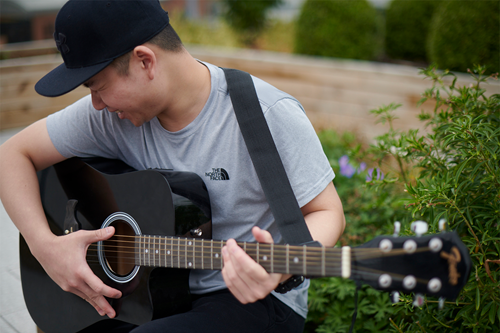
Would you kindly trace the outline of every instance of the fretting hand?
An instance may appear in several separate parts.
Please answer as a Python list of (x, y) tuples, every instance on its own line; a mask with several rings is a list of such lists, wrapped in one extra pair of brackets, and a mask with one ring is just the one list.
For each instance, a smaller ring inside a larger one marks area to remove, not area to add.
[[(252, 303), (267, 296), (270, 292), (276, 288), (280, 281), (286, 278), (281, 274), (275, 273), (269, 274), (262, 266), (257, 263), (240, 248), (234, 239), (229, 239), (222, 250), (224, 266), (221, 273), (228, 288), (235, 297), (243, 304)], [(262, 243), (272, 243), (274, 242), (270, 233), (257, 227), (253, 227), (252, 232), (257, 242)]]

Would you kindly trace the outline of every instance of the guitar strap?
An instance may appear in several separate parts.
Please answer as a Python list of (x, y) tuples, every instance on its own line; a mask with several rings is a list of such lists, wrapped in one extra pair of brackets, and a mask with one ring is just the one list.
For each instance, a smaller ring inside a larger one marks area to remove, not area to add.
[(292, 189), (260, 105), (252, 79), (249, 73), (233, 69), (222, 68), (225, 74), (230, 96), (239, 126), (249, 153), (272, 213), (278, 225), (282, 238), (282, 242), (290, 244), (300, 244), (312, 242), (312, 238)]

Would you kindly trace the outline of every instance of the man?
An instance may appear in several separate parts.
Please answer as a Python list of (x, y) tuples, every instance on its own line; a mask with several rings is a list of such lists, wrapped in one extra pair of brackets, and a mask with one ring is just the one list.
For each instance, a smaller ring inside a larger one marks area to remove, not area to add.
[[(235, 118), (224, 75), (220, 68), (194, 59), (185, 49), (157, 0), (141, 1), (102, 1), (70, 0), (57, 15), (54, 37), (64, 60), (63, 64), (42, 78), (35, 87), (38, 93), (47, 96), (59, 96), (72, 90), (82, 84), (90, 89), (90, 95), (61, 111), (33, 124), (1, 146), (0, 195), (5, 208), (27, 242), (31, 251), (49, 275), (61, 288), (85, 299), (103, 316), (115, 317), (116, 313), (105, 298), (120, 298), (121, 292), (106, 285), (93, 274), (85, 260), (86, 250), (90, 243), (107, 239), (115, 233), (112, 227), (95, 231), (80, 231), (58, 238), (49, 230), (40, 200), (36, 171), (75, 156), (81, 157), (96, 156), (121, 159), (136, 169), (161, 168), (195, 172), (204, 179), (211, 197), (213, 239), (229, 239), (223, 249), (224, 267), (222, 271), (192, 271), (190, 278), (191, 292), (197, 296), (192, 310), (186, 313), (156, 320), (137, 328), (133, 332), (246, 332), (301, 332), (307, 311), (307, 281), (285, 294), (272, 292), (280, 283), (291, 277), (280, 274), (269, 274), (238, 247), (234, 239), (270, 243), (281, 238), (259, 183)], [(260, 103), (312, 237), (326, 246), (333, 246), (343, 231), (345, 222), (340, 201), (332, 182), (334, 176), (317, 138), (300, 105), (295, 99), (258, 79), (253, 77)], [(229, 174), (229, 181), (214, 181), (206, 177), (207, 172), (222, 166)]]

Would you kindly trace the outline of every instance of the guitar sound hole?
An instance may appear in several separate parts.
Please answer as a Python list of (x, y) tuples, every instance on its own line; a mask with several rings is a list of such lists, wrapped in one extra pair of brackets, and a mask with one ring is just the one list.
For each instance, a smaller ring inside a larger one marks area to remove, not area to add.
[(108, 240), (103, 242), (106, 263), (109, 269), (115, 274), (122, 277), (131, 273), (135, 266), (134, 251), (134, 238), (135, 234), (133, 228), (126, 222), (122, 220), (117, 220), (109, 224), (115, 228), (115, 234)]

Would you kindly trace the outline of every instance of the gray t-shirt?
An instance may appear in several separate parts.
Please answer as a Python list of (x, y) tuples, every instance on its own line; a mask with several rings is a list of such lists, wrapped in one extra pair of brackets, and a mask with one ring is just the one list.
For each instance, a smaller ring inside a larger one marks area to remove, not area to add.
[[(120, 159), (138, 170), (153, 168), (169, 169), (195, 172), (205, 181), (211, 200), (213, 231), (213, 239), (226, 239), (233, 238), (239, 241), (255, 241), (250, 230), (255, 225), (270, 232), (277, 243), (281, 237), (266, 200), (239, 128), (230, 99), (224, 74), (220, 68), (207, 63), (202, 63), (209, 68), (211, 76), (211, 92), (206, 104), (196, 119), (180, 131), (172, 132), (165, 130), (156, 117), (138, 128), (127, 120), (120, 120), (117, 115), (106, 110), (97, 111), (93, 108), (90, 96), (85, 97), (61, 111), (49, 116), (47, 120), (48, 133), (57, 150), (66, 158), (97, 156)], [(323, 151), (318, 138), (302, 107), (296, 99), (261, 80), (253, 77), (259, 100), (294, 192), (301, 207), (309, 202), (325, 189), (335, 176)], [(197, 294), (215, 291), (226, 288), (220, 271), (195, 270), (190, 273), (190, 292)], [(285, 295), (272, 293), (303, 317), (307, 315), (307, 282)]]

